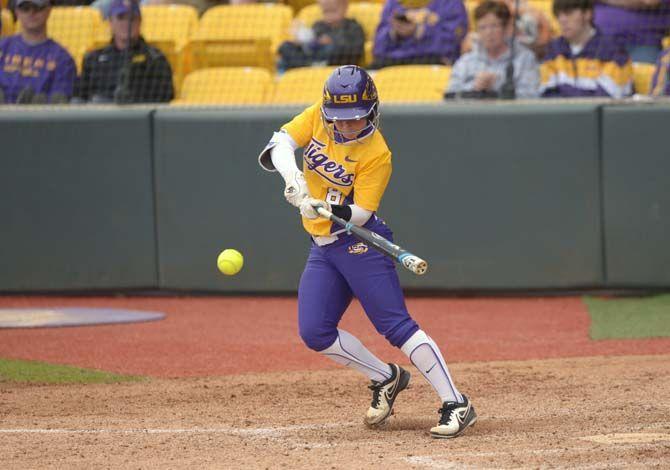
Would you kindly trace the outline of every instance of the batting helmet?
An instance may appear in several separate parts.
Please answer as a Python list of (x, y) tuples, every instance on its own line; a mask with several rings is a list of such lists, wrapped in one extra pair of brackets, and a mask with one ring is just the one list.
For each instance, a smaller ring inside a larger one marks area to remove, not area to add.
[[(334, 70), (324, 84), (321, 112), (323, 122), (331, 138), (340, 143), (346, 143), (359, 140), (372, 134), (378, 126), (379, 116), (378, 107), (379, 103), (376, 86), (368, 73), (363, 69), (354, 65), (345, 65)], [(356, 120), (366, 118), (369, 123), (358, 135), (355, 139), (347, 139), (338, 132), (334, 124), (337, 121)]]

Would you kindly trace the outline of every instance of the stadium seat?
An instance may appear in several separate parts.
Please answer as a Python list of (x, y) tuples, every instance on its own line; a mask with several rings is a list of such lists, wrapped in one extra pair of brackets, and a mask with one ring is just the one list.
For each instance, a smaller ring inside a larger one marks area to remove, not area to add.
[(315, 4), (310, 4), (301, 9), (296, 15), (296, 19), (300, 21), (304, 24), (311, 27), (314, 23), (322, 18), (322, 13), (321, 9), (319, 5), (314, 3)]
[(271, 98), (270, 103), (278, 105), (295, 104), (311, 104), (320, 99), (325, 81), (335, 67), (304, 67), (289, 70), (280, 77), (276, 84)]
[(377, 86), (380, 100), (385, 103), (404, 103), (437, 102), (442, 101), (444, 92), (447, 87), (451, 70), (449, 66), (435, 65), (405, 65), (384, 68), (376, 72), (373, 78)]
[(185, 77), (179, 97), (171, 103), (177, 105), (207, 104), (230, 105), (259, 105), (265, 103), (272, 86), (272, 75), (266, 69), (249, 67), (220, 67), (193, 71)]
[(469, 30), (472, 31), (474, 30), (475, 19), (474, 16), (474, 11), (480, 2), (480, 0), (464, 0), (464, 4), (466, 8), (468, 15), (468, 20)]
[(560, 34), (561, 29), (557, 19), (553, 13), (553, 2), (550, 0), (528, 0), (528, 4), (539, 11), (545, 14), (555, 34)]
[(2, 29), (0, 32), (0, 36), (8, 36), (14, 34), (14, 22), (11, 13), (7, 9), (2, 9), (1, 15), (2, 23)]
[(80, 71), (81, 69), (84, 54), (95, 46), (99, 30), (99, 26), (102, 20), (99, 10), (91, 7), (53, 7), (47, 25), (48, 31), (48, 35), (68, 50), (74, 59)]
[(186, 55), (184, 51), (190, 37), (196, 30), (198, 23), (198, 13), (194, 7), (187, 5), (170, 4), (172, 5), (150, 5), (142, 7), (142, 35), (148, 43), (160, 49), (166, 56), (171, 65), (177, 88), (186, 73)]
[(635, 93), (648, 95), (651, 90), (651, 83), (655, 68), (655, 64), (641, 63), (633, 63), (633, 76)]
[(274, 70), (276, 50), (281, 43), (288, 38), (292, 12), (291, 8), (285, 5), (260, 3), (261, 4), (222, 5), (211, 8), (201, 17), (198, 27), (189, 44), (189, 51), (193, 69), (226, 66), (256, 66)]

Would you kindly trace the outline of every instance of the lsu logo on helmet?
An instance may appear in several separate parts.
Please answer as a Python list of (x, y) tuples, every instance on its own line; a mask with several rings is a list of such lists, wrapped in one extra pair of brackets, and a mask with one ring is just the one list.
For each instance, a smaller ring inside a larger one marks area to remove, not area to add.
[(368, 251), (368, 247), (365, 243), (361, 242), (359, 242), (352, 245), (347, 248), (348, 253), (354, 255), (358, 255), (366, 253)]

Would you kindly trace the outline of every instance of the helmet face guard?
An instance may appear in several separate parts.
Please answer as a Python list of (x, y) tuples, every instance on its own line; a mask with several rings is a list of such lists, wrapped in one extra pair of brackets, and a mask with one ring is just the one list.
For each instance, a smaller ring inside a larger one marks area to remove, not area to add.
[[(358, 66), (349, 65), (336, 68), (324, 85), (321, 113), (322, 121), (331, 139), (340, 144), (349, 144), (359, 142), (373, 134), (378, 127), (379, 122), (378, 99), (376, 87), (368, 73)], [(354, 137), (347, 136), (337, 130), (335, 123), (339, 121), (359, 120), (366, 119), (368, 124)]]

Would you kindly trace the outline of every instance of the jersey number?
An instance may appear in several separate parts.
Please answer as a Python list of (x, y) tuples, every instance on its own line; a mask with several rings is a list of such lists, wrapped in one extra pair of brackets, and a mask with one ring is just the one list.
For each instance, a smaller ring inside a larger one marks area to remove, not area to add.
[(327, 194), (325, 198), (326, 202), (327, 202), (332, 205), (339, 205), (342, 200), (343, 195), (342, 194), (339, 190), (331, 188), (329, 188)]

